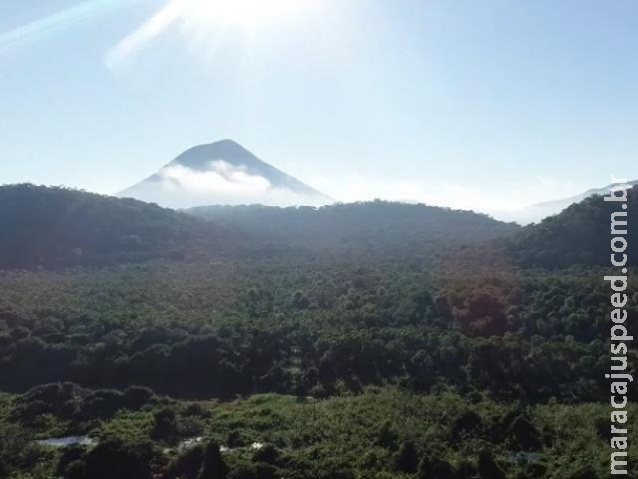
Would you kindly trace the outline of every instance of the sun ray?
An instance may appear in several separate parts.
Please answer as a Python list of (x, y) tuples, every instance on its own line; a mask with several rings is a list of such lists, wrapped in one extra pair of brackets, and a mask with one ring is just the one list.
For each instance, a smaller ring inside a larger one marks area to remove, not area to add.
[(113, 69), (140, 50), (174, 24), (180, 24), (180, 29), (193, 43), (212, 45), (211, 39), (219, 39), (222, 33), (231, 30), (238, 30), (247, 38), (252, 37), (259, 28), (271, 27), (299, 13), (306, 11), (317, 0), (171, 0), (138, 28), (119, 42), (106, 55), (106, 65)]
[(131, 0), (91, 0), (79, 4), (46, 17), (42, 18), (0, 34), (0, 52), (12, 48), (34, 41), (41, 39), (48, 35), (64, 29), (70, 26), (92, 18), (109, 9), (129, 3)]
[(172, 0), (148, 20), (129, 35), (116, 44), (107, 54), (106, 59), (106, 66), (112, 69), (140, 49), (146, 44), (162, 33), (162, 32), (179, 18), (183, 8), (184, 0)]

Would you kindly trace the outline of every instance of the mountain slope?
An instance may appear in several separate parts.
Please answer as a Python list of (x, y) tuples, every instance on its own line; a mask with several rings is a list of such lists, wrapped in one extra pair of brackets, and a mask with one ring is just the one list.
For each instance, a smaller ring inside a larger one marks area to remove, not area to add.
[(224, 140), (210, 144), (200, 145), (187, 150), (147, 179), (119, 193), (118, 196), (135, 198), (175, 208), (179, 208), (215, 204), (251, 204), (280, 205), (319, 205), (333, 202), (331, 198), (264, 162), (237, 143), (231, 140)]
[(181, 257), (205, 250), (210, 251), (219, 246), (229, 243), (229, 233), (213, 224), (188, 215), (130, 199), (121, 199), (62, 188), (44, 187), (24, 184), (0, 187), (0, 267), (62, 266), (72, 264), (94, 264), (137, 260), (176, 255)]
[[(528, 226), (510, 240), (509, 246), (511, 254), (524, 266), (535, 266), (551, 268), (578, 265), (594, 265), (609, 266), (611, 250), (610, 243), (611, 238), (610, 229), (611, 215), (616, 212), (626, 212), (628, 216), (616, 219), (628, 221), (627, 231), (630, 237), (638, 235), (638, 186), (633, 186), (628, 192), (627, 210), (622, 210), (618, 202), (607, 202), (599, 195), (590, 196), (579, 203), (572, 205), (557, 215), (548, 217), (538, 224)], [(629, 254), (629, 266), (638, 264), (636, 256)], [(602, 190), (608, 194), (609, 190)]]
[[(572, 197), (559, 199), (535, 204), (529, 206), (517, 213), (517, 219), (524, 223), (535, 222), (539, 221), (549, 216), (556, 215), (571, 205), (582, 201), (585, 199), (595, 195), (603, 195), (608, 193), (612, 187), (619, 185), (617, 183), (608, 185), (602, 188), (597, 188), (591, 189), (581, 194)], [(627, 183), (629, 186), (638, 185), (638, 179)]]

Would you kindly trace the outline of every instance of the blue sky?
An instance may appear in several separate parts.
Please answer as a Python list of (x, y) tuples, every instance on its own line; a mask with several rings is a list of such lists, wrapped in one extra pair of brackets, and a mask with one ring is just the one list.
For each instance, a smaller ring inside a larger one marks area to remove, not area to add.
[(601, 1), (581, 0), (315, 0), (293, 11), (257, 22), (249, 26), (180, 18), (129, 51), (121, 45), (170, 2), (166, 0), (0, 0), (0, 183), (29, 182), (71, 186), (112, 194), (146, 177), (188, 147), (225, 138), (235, 139), (266, 161), (341, 200), (381, 198), (414, 200), (485, 210), (526, 204), (573, 194), (608, 183), (611, 175), (638, 178), (638, 3), (632, 0)]

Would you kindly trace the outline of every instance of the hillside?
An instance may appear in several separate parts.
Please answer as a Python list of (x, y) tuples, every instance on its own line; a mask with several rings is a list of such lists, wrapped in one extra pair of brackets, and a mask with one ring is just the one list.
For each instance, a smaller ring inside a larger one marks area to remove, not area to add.
[(399, 256), (405, 260), (418, 255), (431, 255), (455, 245), (475, 244), (509, 236), (520, 229), (516, 225), (498, 222), (484, 215), (442, 208), (377, 201), (368, 203), (342, 204), (317, 208), (310, 207), (218, 206), (195, 208), (187, 214), (136, 200), (103, 196), (75, 190), (27, 185), (13, 185), (0, 187), (0, 267), (49, 267), (116, 263), (164, 258), (180, 259), (189, 257), (225, 255), (234, 250), (247, 257), (291, 254), (296, 260), (311, 251), (362, 258)]
[(161, 257), (180, 257), (227, 243), (228, 232), (211, 224), (188, 215), (131, 199), (121, 199), (67, 189), (24, 184), (0, 187), (0, 267), (11, 267), (56, 266), (78, 264), (95, 264), (138, 260)]
[(314, 249), (400, 252), (406, 256), (444, 248), (449, 246), (483, 242), (511, 235), (520, 229), (514, 223), (502, 223), (484, 215), (471, 212), (431, 206), (381, 201), (365, 202), (324, 206), (319, 208), (301, 207), (280, 208), (259, 206), (212, 206), (195, 208), (188, 210), (192, 214), (206, 218), (241, 232), (255, 244), (308, 248)]
[[(628, 223), (628, 237), (634, 237), (638, 232), (638, 186), (634, 186), (628, 192), (627, 210), (622, 210), (617, 202), (604, 202), (603, 196), (595, 195), (587, 198), (581, 202), (570, 206), (557, 215), (546, 218), (541, 223), (525, 227), (508, 242), (509, 251), (518, 262), (525, 266), (534, 266), (552, 268), (580, 265), (589, 266), (593, 265), (610, 266), (610, 223), (612, 213), (626, 211), (628, 216), (624, 218)], [(628, 265), (632, 266), (638, 264), (636, 256), (628, 254)]]
[[(612, 187), (619, 185), (619, 183), (614, 183), (601, 188), (592, 188), (578, 195), (566, 198), (561, 198), (531, 205), (513, 213), (517, 220), (524, 224), (532, 222), (538, 222), (547, 217), (555, 215), (563, 211), (568, 207), (596, 195), (604, 195), (608, 193)], [(638, 185), (638, 179), (627, 183), (632, 186)]]

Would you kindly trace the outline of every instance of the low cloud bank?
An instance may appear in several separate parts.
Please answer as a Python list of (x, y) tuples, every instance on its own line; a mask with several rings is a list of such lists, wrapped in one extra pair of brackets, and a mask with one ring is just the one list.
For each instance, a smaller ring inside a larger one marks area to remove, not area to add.
[(186, 208), (196, 206), (219, 204), (225, 205), (260, 204), (271, 206), (317, 205), (322, 204), (319, 199), (298, 194), (288, 189), (275, 187), (263, 176), (251, 174), (244, 166), (236, 166), (222, 160), (209, 162), (207, 170), (195, 170), (179, 164), (165, 167), (151, 180), (147, 180), (124, 192), (122, 196), (127, 196), (173, 208)]

